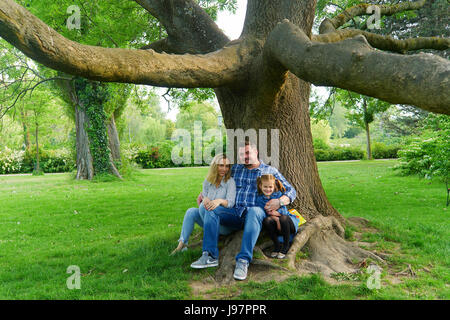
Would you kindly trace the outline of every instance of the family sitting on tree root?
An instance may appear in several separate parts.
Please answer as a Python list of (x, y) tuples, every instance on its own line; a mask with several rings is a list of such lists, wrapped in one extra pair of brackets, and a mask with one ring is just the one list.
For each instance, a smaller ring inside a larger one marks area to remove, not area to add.
[[(241, 164), (235, 164), (231, 167), (230, 161), (225, 154), (219, 154), (212, 160), (207, 177), (203, 184), (203, 189), (199, 197), (200, 204), (198, 208), (191, 208), (186, 211), (178, 246), (172, 253), (182, 250), (186, 247), (190, 235), (196, 223), (203, 228), (202, 256), (196, 261), (191, 264), (192, 268), (218, 267), (219, 263), (219, 255), (218, 242), (219, 234), (228, 234), (234, 231), (243, 229), (243, 234), (240, 251), (236, 256), (236, 264), (233, 276), (238, 280), (246, 279), (249, 264), (252, 260), (254, 248), (263, 226), (265, 226), (275, 246), (271, 257), (284, 258), (289, 248), (289, 243), (297, 231), (298, 218), (289, 213), (285, 206), (295, 200), (296, 191), (278, 170), (259, 159), (257, 147), (249, 141), (245, 141), (245, 144), (238, 148), (238, 154)], [(280, 246), (280, 235), (284, 245)]]

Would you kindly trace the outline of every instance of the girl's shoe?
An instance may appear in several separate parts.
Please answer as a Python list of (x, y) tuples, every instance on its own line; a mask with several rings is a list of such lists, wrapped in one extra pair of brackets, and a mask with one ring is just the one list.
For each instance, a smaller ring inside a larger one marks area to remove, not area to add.
[(279, 252), (276, 257), (279, 259), (284, 259), (286, 255), (284, 253), (280, 252)]
[(281, 253), (277, 252), (272, 252), (270, 256), (273, 258), (275, 258)]

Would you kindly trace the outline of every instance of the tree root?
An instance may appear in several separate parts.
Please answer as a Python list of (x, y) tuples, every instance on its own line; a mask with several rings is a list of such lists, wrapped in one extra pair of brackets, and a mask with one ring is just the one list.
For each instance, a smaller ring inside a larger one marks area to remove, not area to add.
[[(254, 251), (255, 256), (249, 267), (249, 275), (253, 266), (261, 266), (276, 270), (294, 274), (303, 273), (320, 273), (328, 278), (334, 273), (353, 273), (358, 272), (361, 267), (358, 264), (367, 259), (374, 260), (375, 263), (383, 264), (387, 263), (382, 258), (375, 254), (359, 247), (355, 244), (344, 239), (344, 229), (341, 224), (335, 217), (319, 215), (300, 227), (286, 256), (287, 262), (287, 268), (271, 261), (277, 261), (268, 258), (264, 253), (272, 244), (271, 240), (255, 246)], [(235, 262), (235, 257), (240, 250), (243, 231), (239, 231), (225, 238), (224, 242), (224, 246), (220, 251), (220, 255), (219, 259), (220, 263), (215, 275), (215, 281), (221, 284), (226, 284), (233, 281), (233, 277)], [(308, 252), (308, 259), (297, 259), (297, 253), (305, 248)]]
[[(304, 269), (311, 272), (319, 272), (325, 276), (329, 276), (333, 273), (338, 273), (342, 272), (349, 273), (357, 272), (358, 268), (357, 264), (363, 260), (369, 258), (381, 264), (385, 264), (384, 260), (376, 254), (358, 247), (356, 244), (349, 242), (344, 239), (344, 229), (335, 217), (330, 217), (318, 216), (300, 228), (299, 232), (295, 238), (291, 247), (287, 255), (289, 269)], [(297, 254), (304, 246), (308, 249), (309, 256), (308, 261), (303, 261), (296, 265), (296, 258)]]

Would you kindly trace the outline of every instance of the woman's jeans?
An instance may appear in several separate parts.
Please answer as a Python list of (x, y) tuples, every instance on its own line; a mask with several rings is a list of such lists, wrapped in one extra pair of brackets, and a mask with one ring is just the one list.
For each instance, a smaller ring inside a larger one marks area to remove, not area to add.
[(248, 207), (240, 217), (234, 208), (225, 208), (221, 206), (211, 211), (205, 211), (203, 222), (204, 233), (203, 242), (203, 251), (209, 252), (212, 257), (217, 259), (219, 255), (218, 245), (219, 227), (221, 225), (230, 227), (234, 229), (244, 229), (241, 246), (241, 250), (236, 257), (236, 260), (240, 259), (244, 259), (249, 262), (252, 260), (253, 250), (259, 235), (262, 228), (262, 222), (266, 216), (264, 209), (257, 207)]
[[(183, 242), (184, 244), (188, 244), (188, 240), (194, 229), (195, 223), (197, 223), (200, 227), (204, 228), (204, 218), (206, 210), (203, 205), (203, 203), (201, 203), (199, 208), (190, 208), (186, 211), (183, 222), (181, 233), (179, 240)], [(234, 231), (235, 229), (230, 228), (226, 226), (220, 225), (219, 230), (220, 235), (227, 235)]]

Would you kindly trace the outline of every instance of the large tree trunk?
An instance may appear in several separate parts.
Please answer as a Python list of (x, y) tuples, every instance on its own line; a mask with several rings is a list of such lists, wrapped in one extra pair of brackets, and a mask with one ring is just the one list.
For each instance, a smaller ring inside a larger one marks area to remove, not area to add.
[[(69, 83), (65, 83), (59, 86), (64, 90), (66, 90), (74, 108), (75, 117), (76, 139), (76, 162), (77, 170), (76, 179), (81, 180), (85, 179), (90, 180), (96, 175), (94, 161), (91, 150), (91, 146), (88, 134), (86, 130), (90, 126), (89, 121), (89, 117), (86, 111), (86, 106), (82, 105), (78, 98), (74, 89)], [(114, 120), (110, 120), (106, 125), (108, 129), (107, 139), (108, 137), (108, 148), (112, 145), (118, 148), (114, 149), (114, 153), (110, 152), (110, 172), (117, 177), (122, 178), (114, 163), (114, 154), (120, 161), (120, 151), (118, 143), (118, 136)], [(115, 142), (111, 142), (112, 139)]]
[[(270, 138), (270, 129), (279, 129), (279, 170), (293, 186), (297, 191), (297, 197), (291, 206), (297, 209), (306, 218), (311, 219), (321, 214), (325, 216), (331, 215), (343, 222), (342, 217), (330, 204), (322, 187), (313, 151), (312, 137), (310, 128), (309, 101), (310, 85), (289, 73), (285, 85), (275, 101), (273, 101), (273, 106), (265, 111), (261, 112), (259, 106), (260, 101), (257, 91), (245, 93), (245, 97), (241, 93), (234, 94), (229, 90), (215, 90), (222, 110), (226, 127), (230, 129), (248, 129), (253, 128), (257, 130), (262, 129), (268, 129), (267, 137)], [(234, 117), (235, 111), (239, 110), (240, 117)], [(270, 140), (266, 152), (270, 152)]]
[[(300, 79), (291, 73), (268, 66), (264, 63), (266, 58), (262, 52), (259, 57), (255, 57), (253, 66), (245, 83), (238, 83), (233, 87), (215, 89), (227, 129), (257, 129), (267, 129), (267, 150), (258, 150), (269, 155), (271, 148), (270, 129), (279, 129), (279, 170), (297, 191), (297, 197), (290, 207), (297, 209), (309, 222), (301, 227), (287, 256), (291, 270), (302, 270), (308, 272), (320, 272), (328, 276), (334, 272), (355, 272), (358, 268), (349, 261), (371, 257), (381, 262), (383, 261), (369, 252), (348, 243), (344, 240), (344, 228), (345, 220), (329, 202), (321, 183), (314, 154), (310, 124), (309, 107), (310, 84)], [(306, 34), (310, 34), (315, 7), (310, 1), (304, 2), (295, 1), (296, 5), (302, 7), (292, 10), (297, 16), (289, 16), (290, 3), (285, 1), (255, 1), (249, 0), (246, 22), (241, 40), (246, 37), (259, 37), (264, 40), (268, 33), (274, 26), (268, 24), (264, 13), (275, 6), (276, 11), (301, 27)], [(222, 264), (216, 274), (216, 280), (223, 282), (230, 282), (235, 254), (240, 250), (242, 233), (238, 232), (232, 240), (227, 240), (225, 248), (221, 250)], [(296, 253), (307, 246), (311, 257), (308, 261), (296, 262)], [(275, 266), (268, 260), (262, 259), (251, 263)], [(261, 251), (268, 245), (256, 246), (255, 251)]]
[[(321, 183), (313, 151), (312, 137), (310, 127), (309, 106), (310, 84), (299, 79), (289, 72), (282, 72), (269, 70), (264, 66), (263, 55), (261, 51), (261, 56), (256, 58), (248, 79), (244, 79), (249, 85), (237, 88), (217, 89), (216, 93), (222, 112), (227, 129), (268, 129), (268, 138), (270, 143), (270, 129), (279, 129), (279, 169), (297, 191), (297, 198), (292, 205), (308, 218), (312, 219), (318, 215), (333, 216), (343, 222), (342, 216), (332, 207), (326, 196)], [(264, 40), (277, 23), (286, 17), (303, 29), (306, 34), (311, 34), (312, 23), (314, 17), (315, 1), (253, 1), (249, 1), (243, 34), (241, 38), (258, 36)], [(272, 24), (268, 23), (266, 15), (270, 12), (279, 15), (278, 19), (269, 20)], [(269, 143), (267, 152), (271, 152)]]

